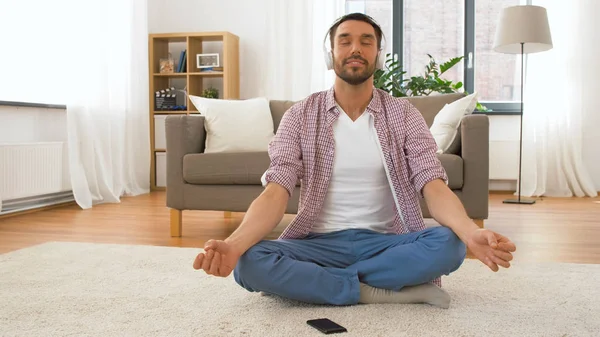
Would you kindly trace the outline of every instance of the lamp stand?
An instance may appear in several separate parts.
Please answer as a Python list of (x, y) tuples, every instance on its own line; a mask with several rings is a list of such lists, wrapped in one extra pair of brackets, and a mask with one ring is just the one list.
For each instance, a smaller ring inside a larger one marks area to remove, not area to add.
[(523, 107), (524, 85), (524, 44), (525, 43), (521, 42), (521, 99), (520, 106), (521, 104), (520, 123), (520, 136), (519, 159), (519, 170), (518, 185), (518, 189), (517, 193), (518, 197), (517, 199), (508, 199), (503, 201), (503, 203), (510, 204), (525, 204), (530, 205), (535, 203), (535, 200), (527, 199), (521, 199), (521, 181), (522, 153), (523, 115), (524, 108)]

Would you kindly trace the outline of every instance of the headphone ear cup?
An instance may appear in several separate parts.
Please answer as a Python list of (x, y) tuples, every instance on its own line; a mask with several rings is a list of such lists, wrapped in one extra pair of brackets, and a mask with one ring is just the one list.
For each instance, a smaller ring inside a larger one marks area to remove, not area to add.
[(379, 52), (377, 58), (377, 65), (376, 65), (378, 69), (383, 69), (385, 64), (385, 57), (381, 57), (383, 53)]
[(333, 64), (332, 53), (327, 51), (326, 50), (324, 54), (325, 58), (325, 62), (328, 70), (334, 69), (333, 68)]

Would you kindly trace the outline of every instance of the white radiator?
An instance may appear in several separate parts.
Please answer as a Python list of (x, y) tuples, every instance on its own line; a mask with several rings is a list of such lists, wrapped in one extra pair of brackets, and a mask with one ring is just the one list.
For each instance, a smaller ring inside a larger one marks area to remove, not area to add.
[(65, 142), (43, 142), (37, 143), (0, 144), (0, 198), (4, 201), (34, 197), (67, 191), (71, 190), (68, 166), (67, 147)]

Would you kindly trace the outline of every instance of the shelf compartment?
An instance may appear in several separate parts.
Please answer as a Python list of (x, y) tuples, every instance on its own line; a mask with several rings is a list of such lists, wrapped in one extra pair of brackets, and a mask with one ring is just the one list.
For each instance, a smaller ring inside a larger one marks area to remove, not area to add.
[(162, 77), (183, 77), (187, 76), (187, 73), (154, 73), (153, 76)]
[(152, 111), (152, 114), (157, 115), (176, 114), (180, 114), (182, 115), (187, 114), (191, 111), (183, 110), (156, 110)]
[(168, 58), (170, 56), (174, 62), (174, 71), (178, 67), (180, 52), (187, 48), (187, 37), (163, 37), (161, 38), (151, 38), (149, 42), (151, 51), (151, 73), (160, 75), (169, 76), (177, 73), (160, 74), (160, 59)]
[(220, 71), (207, 71), (203, 72), (193, 72), (189, 73), (189, 76), (194, 76), (213, 77), (222, 77), (224, 74), (224, 72)]

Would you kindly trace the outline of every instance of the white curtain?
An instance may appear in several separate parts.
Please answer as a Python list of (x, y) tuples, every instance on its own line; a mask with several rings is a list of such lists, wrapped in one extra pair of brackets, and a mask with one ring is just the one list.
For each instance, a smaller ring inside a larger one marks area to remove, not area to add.
[(71, 84), (69, 88), (67, 107), (69, 156), (72, 187), (77, 203), (83, 208), (88, 208), (97, 203), (108, 202), (118, 202), (123, 195), (138, 195), (149, 191), (150, 146), (149, 142), (148, 89), (147, 2), (134, 0), (97, 0), (93, 1), (73, 1), (69, 10), (73, 14), (70, 18), (73, 29), (69, 32), (71, 44), (69, 49)]
[(22, 0), (16, 1), (0, 0), (0, 35), (3, 47), (0, 57), (0, 62), (3, 66), (0, 84), (0, 99), (67, 105), (69, 160), (72, 186), (77, 203), (84, 209), (101, 202), (118, 202), (123, 195), (133, 195), (148, 192), (150, 163), (148, 93), (147, 2), (134, 0)]
[(266, 73), (263, 79), (265, 94), (269, 99), (300, 100), (314, 92), (328, 89), (334, 84), (334, 74), (332, 70), (328, 71), (325, 65), (323, 50), (323, 40), (328, 29), (335, 20), (345, 14), (345, 0), (293, 0), (289, 1), (269, 0), (266, 7), (268, 21), (267, 25), (266, 56)]
[[(587, 73), (588, 65), (585, 60), (596, 62), (600, 57), (600, 48), (596, 45), (590, 45), (591, 34), (598, 34), (597, 13), (591, 9), (596, 6), (595, 0), (577, 0), (573, 1), (551, 0), (537, 0), (532, 3), (547, 8), (554, 48), (546, 52), (528, 55), (524, 100), (522, 196), (548, 196), (552, 197), (589, 196), (593, 197), (597, 195), (595, 186), (582, 159), (582, 138), (584, 121), (584, 108), (589, 100), (598, 100), (597, 93), (585, 90), (597, 80), (597, 74), (591, 77)], [(588, 29), (593, 22), (596, 29)]]

